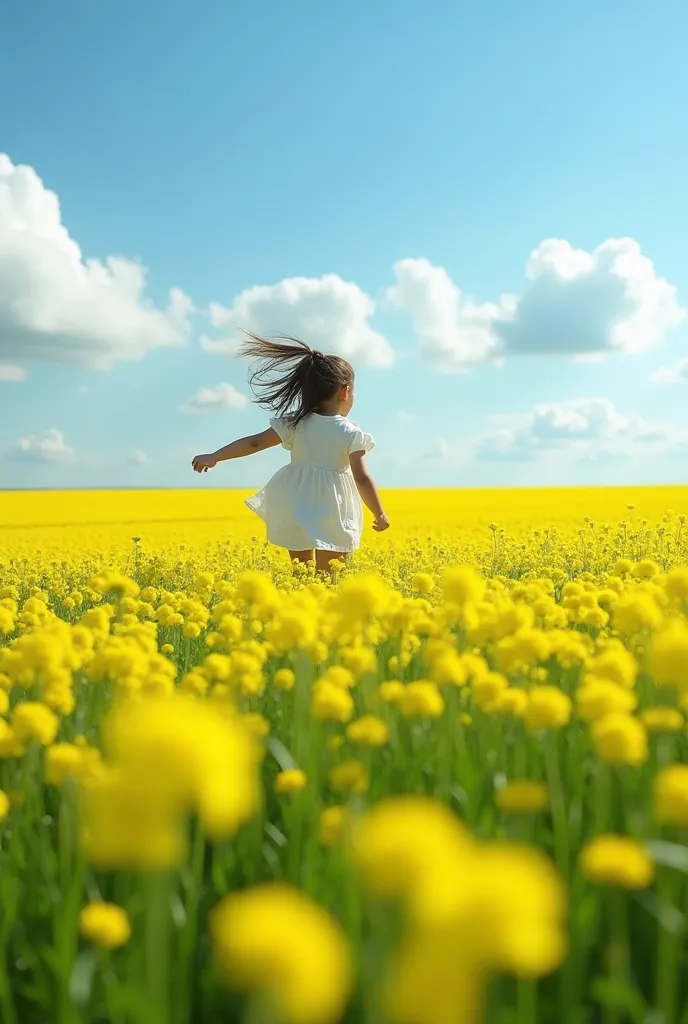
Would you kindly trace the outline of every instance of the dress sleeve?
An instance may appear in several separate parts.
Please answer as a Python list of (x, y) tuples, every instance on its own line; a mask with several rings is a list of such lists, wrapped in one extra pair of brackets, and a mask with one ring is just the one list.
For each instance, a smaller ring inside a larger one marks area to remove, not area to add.
[(368, 452), (374, 447), (375, 443), (372, 435), (364, 432), (357, 427), (352, 435), (351, 439), (349, 443), (348, 452), (350, 455), (358, 452)]
[(283, 417), (274, 417), (269, 420), (269, 425), (273, 428), (280, 438), (283, 446), (286, 450), (291, 450), (293, 442), (294, 428), (287, 418)]

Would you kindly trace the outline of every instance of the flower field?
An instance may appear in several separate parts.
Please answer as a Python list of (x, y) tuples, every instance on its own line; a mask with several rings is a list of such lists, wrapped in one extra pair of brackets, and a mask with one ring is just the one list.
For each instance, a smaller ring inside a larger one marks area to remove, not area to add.
[(0, 494), (0, 1024), (479, 1024), (688, 1024), (688, 488), (545, 491), (396, 491), (384, 496), (393, 530), (368, 539), (352, 564), (335, 561), (327, 579), (289, 565), (284, 554), (265, 545), (240, 493), (199, 488), (193, 491)]

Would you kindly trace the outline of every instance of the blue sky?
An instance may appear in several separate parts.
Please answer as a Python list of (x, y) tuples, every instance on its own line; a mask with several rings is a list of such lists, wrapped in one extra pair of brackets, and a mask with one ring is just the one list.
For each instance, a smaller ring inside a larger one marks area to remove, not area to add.
[(265, 414), (246, 402), (246, 368), (230, 355), (239, 326), (294, 331), (352, 357), (358, 372), (356, 418), (379, 442), (369, 462), (383, 485), (683, 482), (688, 448), (688, 256), (685, 248), (688, 70), (684, 51), (688, 10), (679, 0), (606, 4), (474, 3), (353, 0), (344, 6), (306, 0), (237, 5), (206, 0), (121, 0), (116, 4), (36, 1), (5, 6), (0, 21), (0, 294), (0, 487), (260, 485), (284, 456), (280, 451), (223, 466), (202, 479), (190, 473), (191, 457), (265, 425)]

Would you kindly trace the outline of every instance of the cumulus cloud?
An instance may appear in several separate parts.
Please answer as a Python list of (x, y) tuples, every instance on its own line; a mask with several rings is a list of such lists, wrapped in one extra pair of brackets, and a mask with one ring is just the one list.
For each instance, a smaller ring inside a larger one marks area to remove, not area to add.
[(67, 444), (63, 432), (59, 429), (53, 427), (38, 435), (32, 435), (19, 438), (9, 454), (13, 460), (39, 462), (66, 462), (73, 461), (76, 454), (73, 448)]
[(520, 416), (503, 417), (498, 427), (483, 437), (476, 448), (476, 456), (485, 459), (529, 459), (539, 454), (566, 450), (575, 455), (586, 457), (605, 451), (619, 455), (630, 455), (640, 445), (668, 446), (681, 440), (679, 433), (667, 424), (649, 422), (639, 415), (619, 412), (609, 398), (586, 398), (556, 403), (537, 404), (530, 413)]
[(688, 381), (688, 357), (680, 360), (674, 367), (667, 367), (661, 368), (651, 375), (651, 381), (658, 384), (665, 385), (670, 385)]
[(589, 360), (611, 352), (640, 354), (663, 344), (668, 331), (682, 322), (687, 312), (679, 305), (675, 287), (657, 274), (651, 260), (642, 253), (639, 244), (631, 238), (609, 239), (590, 252), (573, 248), (567, 240), (546, 239), (531, 254), (526, 267), (527, 286), (520, 296), (504, 295), (497, 302), (480, 304), (462, 294), (444, 268), (435, 266), (425, 259), (404, 259), (393, 266), (397, 282), (387, 293), (392, 304), (410, 312), (425, 360), (445, 370), (464, 370), (509, 354), (556, 355)]
[(393, 268), (398, 283), (387, 291), (387, 299), (394, 307), (406, 309), (411, 315), (416, 333), (419, 337), (422, 355), (427, 361), (447, 370), (464, 370), (499, 356), (501, 345), (495, 330), (495, 324), (513, 313), (514, 299), (507, 296), (498, 303), (477, 303), (463, 295), (444, 268), (434, 265), (424, 258), (399, 260)]
[(328, 274), (318, 278), (294, 277), (285, 279), (273, 285), (258, 285), (245, 290), (236, 298), (230, 308), (215, 303), (210, 306), (210, 322), (222, 335), (215, 339), (204, 337), (201, 342), (206, 351), (226, 355), (235, 355), (243, 330), (250, 330), (261, 335), (283, 333), (302, 338), (315, 348), (340, 355), (358, 364), (380, 367), (390, 366), (394, 360), (394, 352), (387, 339), (370, 325), (369, 321), (375, 311), (375, 303), (357, 284), (344, 280), (336, 274)]
[(237, 410), (245, 407), (249, 400), (231, 384), (224, 382), (214, 387), (203, 387), (193, 396), (183, 403), (181, 411), (187, 413), (194, 413), (218, 410)]
[(34, 360), (72, 364), (94, 369), (109, 369), (118, 361), (139, 359), (150, 349), (184, 344), (188, 336), (191, 301), (181, 290), (172, 289), (166, 309), (158, 308), (145, 297), (146, 271), (138, 262), (118, 256), (109, 256), (104, 260), (86, 258), (62, 222), (58, 195), (47, 189), (33, 167), (13, 164), (8, 156), (0, 152), (0, 359), (21, 365)]
[(147, 454), (141, 450), (135, 450), (129, 457), (127, 461), (130, 465), (137, 466), (142, 466), (147, 464), (148, 460)]
[(432, 442), (425, 454), (425, 458), (431, 460), (447, 461), (453, 458), (456, 454), (456, 447), (451, 444), (445, 437), (437, 437)]
[(24, 381), (26, 378), (26, 372), (22, 367), (10, 364), (0, 363), (0, 382), (15, 382)]

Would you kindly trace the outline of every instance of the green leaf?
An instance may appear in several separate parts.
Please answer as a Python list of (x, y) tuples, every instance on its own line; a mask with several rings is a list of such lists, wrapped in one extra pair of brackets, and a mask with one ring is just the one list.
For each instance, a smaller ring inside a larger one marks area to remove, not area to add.
[(298, 766), (291, 754), (287, 749), (276, 737), (270, 736), (267, 740), (267, 747), (269, 751), (275, 759), (283, 771), (297, 769)]
[(285, 847), (288, 843), (287, 837), (275, 826), (269, 822), (264, 823), (264, 831), (273, 841), (278, 847)]
[(662, 866), (673, 868), (688, 874), (688, 847), (675, 843), (659, 840), (655, 840), (647, 843), (647, 848), (656, 863)]
[(97, 961), (95, 951), (89, 950), (80, 954), (75, 961), (70, 980), (69, 990), (72, 1001), (78, 1006), (86, 1006), (90, 1000)]
[(594, 979), (591, 988), (591, 995), (594, 1001), (609, 1009), (623, 1011), (634, 1024), (645, 1024), (649, 1009), (644, 999), (639, 991), (620, 979), (600, 977)]

